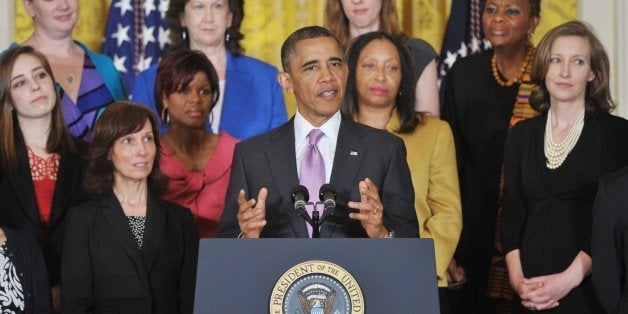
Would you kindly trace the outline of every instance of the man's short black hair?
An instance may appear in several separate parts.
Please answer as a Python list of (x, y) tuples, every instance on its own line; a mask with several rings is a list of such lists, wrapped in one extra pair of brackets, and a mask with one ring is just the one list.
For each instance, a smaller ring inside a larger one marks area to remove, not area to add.
[(340, 51), (342, 51), (342, 47), (340, 43), (336, 37), (327, 29), (323, 27), (319, 26), (308, 26), (299, 29), (292, 33), (284, 42), (281, 48), (281, 61), (284, 73), (285, 71), (286, 73), (294, 56), (296, 44), (303, 40), (316, 38), (323, 37), (329, 37), (334, 39), (338, 46)]

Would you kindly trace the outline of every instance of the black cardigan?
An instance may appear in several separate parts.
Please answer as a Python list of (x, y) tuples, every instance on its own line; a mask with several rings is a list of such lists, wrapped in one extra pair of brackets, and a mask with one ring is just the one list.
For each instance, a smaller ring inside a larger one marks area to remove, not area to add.
[(52, 313), (51, 298), (51, 291), (48, 282), (48, 276), (43, 255), (39, 246), (35, 239), (29, 234), (4, 227), (0, 227), (4, 232), (7, 239), (6, 245), (8, 253), (12, 254), (10, 258), (16, 269), (22, 285), (25, 301), (25, 313)]

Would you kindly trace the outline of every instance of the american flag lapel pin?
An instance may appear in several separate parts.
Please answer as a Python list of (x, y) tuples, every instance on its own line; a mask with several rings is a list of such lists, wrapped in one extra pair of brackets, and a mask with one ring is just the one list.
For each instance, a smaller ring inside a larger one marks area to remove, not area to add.
[(357, 156), (358, 154), (358, 152), (356, 151), (350, 151), (350, 156)]

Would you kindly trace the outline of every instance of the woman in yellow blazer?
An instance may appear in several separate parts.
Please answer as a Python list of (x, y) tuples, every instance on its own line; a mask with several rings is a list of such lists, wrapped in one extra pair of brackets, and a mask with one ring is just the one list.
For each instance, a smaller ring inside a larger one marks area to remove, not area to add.
[(414, 112), (414, 88), (412, 82), (412, 72), (411, 59), (407, 50), (398, 40), (382, 32), (373, 32), (358, 37), (348, 50), (347, 57), (349, 75), (343, 107), (343, 113), (352, 117), (357, 121), (375, 128), (385, 129), (401, 137), (404, 141), (408, 151), (407, 158), (411, 173), (415, 196), (415, 207), (418, 216), (420, 236), (434, 239), (439, 292), (443, 313), (447, 313), (449, 307), (444, 293), (448, 283), (446, 274), (458, 242), (462, 226), (461, 206), (453, 136), (447, 123), (431, 116)]

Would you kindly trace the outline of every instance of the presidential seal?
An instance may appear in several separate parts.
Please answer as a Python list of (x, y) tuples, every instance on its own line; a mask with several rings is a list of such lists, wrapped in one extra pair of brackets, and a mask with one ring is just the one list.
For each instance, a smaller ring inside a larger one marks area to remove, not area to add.
[(303, 262), (292, 267), (281, 276), (275, 285), (270, 298), (270, 314), (364, 314), (364, 301), (361, 289), (352, 275), (343, 268), (331, 262), (315, 260)]

